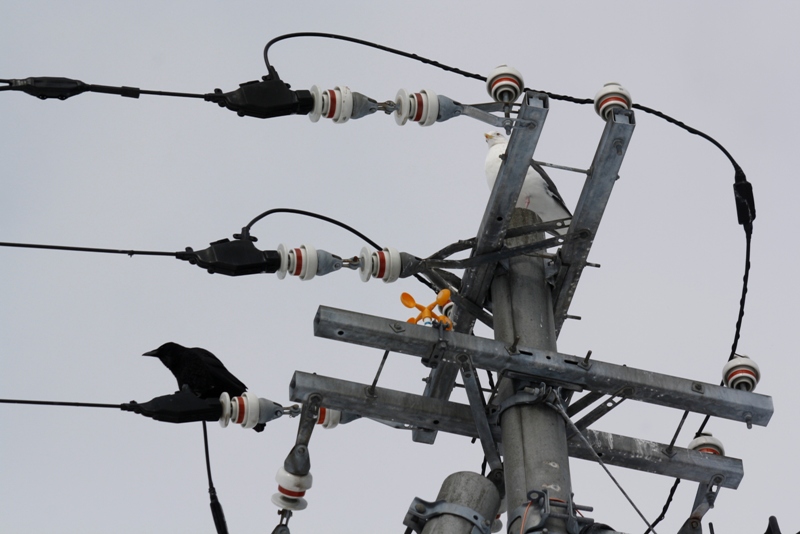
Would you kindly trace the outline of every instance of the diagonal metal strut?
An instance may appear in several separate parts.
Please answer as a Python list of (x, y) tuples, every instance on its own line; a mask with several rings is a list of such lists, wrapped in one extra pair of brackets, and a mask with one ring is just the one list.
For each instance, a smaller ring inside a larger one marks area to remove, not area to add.
[[(473, 255), (480, 255), (500, 250), (510, 221), (510, 216), (516, 204), (548, 111), (549, 102), (546, 95), (526, 91), (513, 131), (509, 140), (506, 158), (501, 167), (481, 222)], [(482, 306), (494, 273), (495, 264), (491, 263), (467, 269), (462, 279), (460, 296)], [(457, 364), (447, 363), (432, 370), (424, 392), (424, 396), (448, 400), (460, 369)], [(475, 319), (462, 307), (456, 306), (451, 317), (456, 331), (466, 333), (471, 332)], [(415, 430), (411, 438), (416, 442), (433, 443), (436, 437), (436, 431)]]

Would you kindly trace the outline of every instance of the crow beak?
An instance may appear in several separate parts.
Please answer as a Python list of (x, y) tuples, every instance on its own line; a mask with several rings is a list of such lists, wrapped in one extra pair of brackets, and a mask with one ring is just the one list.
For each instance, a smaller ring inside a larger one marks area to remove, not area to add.
[(158, 349), (154, 349), (141, 355), (144, 356), (151, 356), (155, 357), (158, 356)]

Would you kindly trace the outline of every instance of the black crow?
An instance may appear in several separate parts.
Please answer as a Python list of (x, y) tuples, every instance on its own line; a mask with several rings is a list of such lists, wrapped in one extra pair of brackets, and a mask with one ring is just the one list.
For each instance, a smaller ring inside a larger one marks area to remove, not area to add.
[(179, 388), (186, 386), (196, 395), (202, 398), (216, 398), (226, 391), (231, 397), (240, 395), (248, 389), (243, 383), (227, 370), (220, 360), (207, 350), (200, 348), (187, 348), (172, 342), (168, 342), (156, 349), (145, 353), (142, 355), (157, 357), (170, 370), (177, 380)]

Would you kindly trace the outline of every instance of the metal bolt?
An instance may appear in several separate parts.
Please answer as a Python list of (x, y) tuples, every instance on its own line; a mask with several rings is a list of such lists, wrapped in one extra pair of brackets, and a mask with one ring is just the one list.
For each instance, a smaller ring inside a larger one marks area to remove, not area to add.
[(423, 504), (419, 503), (415, 505), (415, 509), (418, 513), (422, 513), (426, 512), (426, 508)]

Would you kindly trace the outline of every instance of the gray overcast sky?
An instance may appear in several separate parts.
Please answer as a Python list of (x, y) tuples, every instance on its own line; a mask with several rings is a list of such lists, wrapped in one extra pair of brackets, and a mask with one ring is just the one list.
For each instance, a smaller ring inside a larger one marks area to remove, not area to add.
[[(800, 529), (796, 516), (798, 366), (795, 360), (798, 183), (791, 172), (798, 139), (797, 3), (789, 2), (416, 2), (385, 4), (361, 2), (47, 2), (6, 0), (0, 7), (0, 78), (65, 75), (91, 83), (204, 93), (218, 87), (227, 91), (265, 74), (261, 49), (269, 39), (291, 31), (330, 31), (379, 42), (485, 75), (498, 64), (515, 65), (531, 88), (589, 98), (608, 80), (625, 84), (637, 102), (663, 111), (716, 137), (737, 159), (753, 184), (758, 211), (753, 242), (753, 268), (740, 349), (758, 362), (764, 377), (757, 391), (774, 397), (775, 414), (767, 429), (712, 419), (708, 427), (746, 467), (739, 490), (723, 490), (708, 517), (718, 534), (764, 532), (769, 514), (778, 515), (785, 533)], [(243, 117), (198, 100), (84, 94), (62, 103), (8, 91), (0, 95), (1, 241), (177, 251), (230, 236), (260, 212), (280, 206), (317, 211), (351, 224), (381, 244), (422, 256), (476, 232), (488, 194), (483, 173), (486, 125), (463, 117), (425, 129), (377, 115), (340, 125), (293, 116), (266, 121)], [(257, 394), (288, 405), (288, 384), (295, 369), (369, 383), (382, 353), (312, 337), (312, 318), (320, 303), (403, 320), (409, 315), (398, 299), (402, 290), (426, 301), (430, 292), (415, 281), (362, 284), (356, 273), (342, 272), (307, 282), (264, 275), (236, 278), (214, 275), (175, 259), (0, 249), (0, 397), (118, 403), (172, 393), (175, 380), (158, 362), (138, 356), (168, 340), (212, 350)], [(636, 130), (590, 258), (603, 268), (586, 272), (570, 311), (584, 319), (565, 326), (558, 350), (651, 370), (716, 383), (731, 347), (743, 270), (745, 237), (736, 222), (730, 164), (711, 144), (639, 111)], [(0, 406), (0, 529), (4, 532), (211, 532), (200, 425), (171, 425), (112, 410), (4, 406)], [(413, 443), (407, 433), (363, 420), (329, 431), (316, 430), (310, 446), (314, 479), (309, 508), (291, 519), (291, 532), (403, 532), (402, 519), (413, 496), (433, 500), (444, 477), (457, 470), (480, 470), (480, 445), (442, 434), (433, 447)], [(399, 88), (428, 89), (470, 104), (489, 100), (482, 83), (353, 44), (317, 39), (297, 39), (276, 44), (269, 57), (283, 79), (295, 88), (346, 86), (379, 100), (392, 99)], [(275, 474), (294, 441), (297, 419), (271, 422), (264, 433), (209, 426), (214, 478), (232, 533), (273, 530)], [(553, 101), (535, 157), (566, 165), (588, 167), (604, 125), (590, 107)], [(336, 227), (292, 216), (275, 214), (253, 227), (261, 248), (307, 243), (343, 256), (356, 255), (364, 243)], [(593, 517), (624, 532), (644, 532), (644, 525), (596, 464), (575, 460), (571, 465), (576, 501), (596, 507)], [(668, 443), (681, 413), (629, 401), (594, 426), (601, 430)], [(651, 520), (660, 512), (672, 480), (616, 468), (614, 473)], [(427, 371), (415, 358), (391, 355), (380, 384), (409, 392), (421, 392)], [(676, 532), (690, 511), (696, 484), (683, 483), (660, 532)], [(569, 205), (575, 206), (582, 184), (578, 174), (552, 173)], [(685, 447), (702, 418), (693, 414), (678, 442)]]

